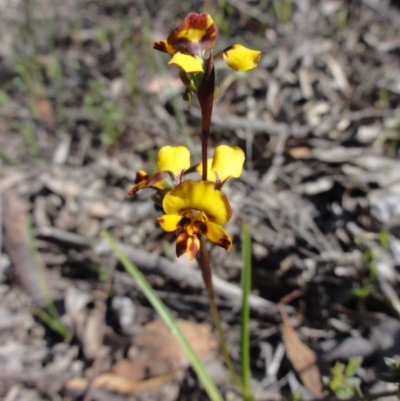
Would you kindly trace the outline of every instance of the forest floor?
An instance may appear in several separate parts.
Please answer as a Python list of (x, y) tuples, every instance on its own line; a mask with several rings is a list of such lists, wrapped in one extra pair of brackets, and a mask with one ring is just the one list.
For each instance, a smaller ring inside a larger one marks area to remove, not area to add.
[[(152, 41), (166, 38), (189, 12), (209, 12), (220, 29), (216, 51), (236, 42), (263, 51), (258, 68), (244, 74), (230, 71), (222, 64), (216, 63), (219, 91), (212, 120), (211, 149), (222, 143), (241, 147), (246, 153), (245, 172), (223, 188), (232, 205), (233, 217), (225, 227), (234, 241), (231, 252), (210, 246), (217, 300), (233, 361), (239, 363), (242, 245), (242, 226), (245, 221), (251, 225), (253, 270), (250, 325), (252, 388), (257, 400), (363, 399), (357, 392), (358, 386), (368, 399), (395, 400), (397, 385), (384, 380), (391, 372), (384, 359), (400, 356), (400, 3), (384, 0), (171, 1), (101, 0), (94, 1), (0, 0), (0, 245), (0, 399), (5, 401), (74, 400), (208, 400), (185, 356), (129, 275), (121, 266), (101, 232), (107, 229), (142, 272), (177, 319), (227, 400), (241, 399), (227, 378), (203, 284), (195, 262), (175, 255), (175, 234), (163, 232), (155, 219), (161, 214), (154, 206), (149, 189), (131, 198), (126, 195), (139, 170), (155, 172), (158, 148), (165, 145), (190, 147), (194, 161), (201, 155), (199, 107), (195, 100), (189, 109), (181, 95), (184, 89), (175, 66), (167, 66), (168, 56), (152, 50)], [(311, 375), (298, 368), (308, 358), (317, 362)], [(283, 298), (288, 320), (279, 306)], [(325, 377), (325, 390), (320, 386), (321, 377)]]

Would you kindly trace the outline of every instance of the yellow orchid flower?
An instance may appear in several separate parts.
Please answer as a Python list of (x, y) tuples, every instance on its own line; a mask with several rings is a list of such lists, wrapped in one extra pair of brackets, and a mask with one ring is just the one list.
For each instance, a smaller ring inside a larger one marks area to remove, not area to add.
[[(155, 41), (152, 48), (167, 53), (172, 56), (169, 64), (177, 65), (187, 73), (204, 72), (205, 51), (213, 47), (218, 35), (218, 29), (216, 25), (209, 14), (204, 13), (200, 14), (195, 13), (191, 13), (186, 16), (181, 25), (170, 34), (166, 40)], [(260, 51), (249, 49), (239, 44), (235, 44), (227, 48), (215, 56), (215, 58), (222, 56), (228, 66), (236, 71), (246, 71), (256, 67), (259, 61), (261, 55)]]
[[(208, 170), (207, 179), (210, 181), (216, 182), (216, 189), (220, 189), (227, 180), (231, 178), (237, 178), (241, 175), (245, 158), (243, 150), (237, 146), (233, 147), (225, 145), (219, 145), (214, 152), (213, 159), (208, 159)], [(202, 164), (200, 163), (195, 167), (196, 173), (202, 174)]]
[(206, 181), (195, 181), (187, 180), (174, 187), (171, 191), (166, 194), (163, 200), (162, 205), (166, 214), (159, 218), (158, 220), (163, 230), (169, 232), (177, 231), (178, 235), (176, 245), (176, 253), (178, 257), (185, 253), (192, 259), (196, 256), (200, 248), (200, 235), (204, 234), (211, 242), (229, 251), (232, 245), (232, 241), (230, 237), (222, 227), (231, 218), (232, 212), (228, 199), (224, 194), (214, 188), (214, 183)]
[(140, 190), (146, 188), (153, 188), (159, 191), (165, 191), (180, 183), (186, 170), (190, 168), (190, 152), (186, 147), (182, 146), (173, 147), (169, 146), (163, 146), (158, 153), (157, 167), (158, 167), (157, 173), (152, 176), (148, 176), (147, 173), (141, 170), (137, 173), (134, 186), (128, 191), (128, 195), (133, 195)]

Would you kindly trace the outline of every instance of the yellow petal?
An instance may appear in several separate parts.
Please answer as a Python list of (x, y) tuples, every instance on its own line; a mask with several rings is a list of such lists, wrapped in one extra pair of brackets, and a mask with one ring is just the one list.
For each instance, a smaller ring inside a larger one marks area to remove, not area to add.
[(200, 242), (199, 238), (195, 235), (191, 236), (185, 232), (180, 234), (177, 238), (176, 243), (176, 253), (177, 257), (179, 257), (185, 253), (187, 252), (190, 259), (194, 259), (200, 248)]
[(203, 67), (201, 58), (197, 55), (193, 55), (185, 54), (178, 52), (174, 54), (174, 55), (171, 59), (168, 64), (172, 64), (176, 65), (181, 68), (186, 72), (188, 73), (201, 72), (203, 71)]
[(236, 71), (245, 71), (250, 70), (256, 67), (260, 59), (261, 51), (258, 51), (250, 49), (238, 44), (236, 44), (229, 47), (222, 52), (224, 60), (229, 67)]
[(169, 146), (165, 146), (160, 149), (158, 156), (158, 171), (169, 171), (177, 176), (183, 172), (181, 171), (187, 170), (190, 166), (190, 151), (186, 147), (182, 146), (173, 147)]
[(164, 215), (160, 217), (159, 216), (158, 221), (162, 229), (167, 232), (172, 232), (180, 228), (180, 223), (182, 219), (182, 216), (176, 215)]
[[(208, 159), (207, 162), (207, 180), (210, 181), (215, 182), (215, 177), (214, 173), (211, 172), (212, 161), (213, 161), (212, 159)], [(196, 172), (202, 176), (203, 169), (202, 167), (202, 163), (198, 163), (194, 168)]]
[(242, 172), (244, 163), (245, 157), (244, 153), (242, 149), (236, 146), (232, 147), (225, 145), (221, 145), (216, 148), (214, 152), (213, 161), (211, 171), (217, 174), (220, 181), (223, 182), (230, 177), (236, 178), (240, 176)]
[(225, 224), (231, 218), (232, 212), (229, 202), (225, 195), (219, 191), (214, 189), (214, 183), (211, 182), (199, 181), (198, 182), (187, 180), (176, 186), (169, 192), (165, 195), (163, 202), (163, 209), (167, 215), (181, 215), (188, 210), (197, 210), (204, 213), (208, 221), (221, 225)]
[(228, 251), (230, 250), (232, 245), (232, 241), (230, 237), (226, 231), (219, 225), (211, 222), (207, 222), (202, 226), (202, 231), (207, 238), (213, 243), (218, 246), (222, 247)]

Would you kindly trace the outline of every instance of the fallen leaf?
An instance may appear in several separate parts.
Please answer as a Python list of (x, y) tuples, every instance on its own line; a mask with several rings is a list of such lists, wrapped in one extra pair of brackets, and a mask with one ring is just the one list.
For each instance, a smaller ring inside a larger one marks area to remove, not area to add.
[(111, 372), (118, 375), (126, 377), (133, 380), (138, 381), (145, 380), (146, 372), (146, 363), (134, 362), (127, 359), (122, 359), (114, 364), (110, 369)]
[(317, 360), (316, 355), (311, 349), (302, 342), (290, 323), (289, 319), (283, 304), (278, 305), (283, 321), (283, 339), (286, 349), (287, 355), (295, 370), (298, 374), (302, 382), (309, 391), (317, 398), (323, 398), (321, 374), (316, 363)]
[(307, 147), (295, 147), (297, 148), (292, 148), (288, 150), (289, 155), (295, 159), (306, 159), (310, 158), (311, 152), (309, 148)]
[[(174, 378), (174, 374), (171, 373), (143, 381), (136, 381), (132, 379), (112, 373), (104, 373), (95, 378), (92, 385), (94, 389), (99, 388), (105, 389), (122, 394), (133, 394), (144, 391), (156, 389), (169, 382)], [(86, 391), (89, 384), (89, 380), (85, 378), (73, 378), (66, 383), (66, 388), (67, 390), (80, 393)]]
[[(97, 376), (93, 381), (93, 388), (102, 388), (122, 394), (133, 394), (147, 390), (156, 390), (164, 384), (171, 382), (180, 369), (189, 365), (189, 360), (176, 339), (164, 322), (160, 320), (156, 320), (146, 325), (142, 333), (134, 339), (134, 344), (128, 352), (129, 359), (120, 360), (111, 367), (110, 371)], [(192, 347), (201, 359), (205, 359), (217, 349), (218, 343), (213, 336), (210, 325), (180, 320), (177, 320), (177, 324)], [(66, 388), (71, 391), (83, 392), (87, 388), (90, 378), (75, 378), (67, 382)]]
[[(162, 320), (156, 320), (146, 325), (143, 332), (134, 340), (134, 344), (128, 352), (128, 356), (134, 366), (130, 368), (137, 369), (141, 367), (146, 370), (146, 374), (150, 377), (160, 375), (179, 368), (189, 366), (189, 361), (184, 351), (172, 333)], [(177, 324), (180, 329), (196, 353), (200, 358), (204, 359), (217, 349), (218, 343), (212, 335), (210, 325), (181, 320), (177, 320)]]

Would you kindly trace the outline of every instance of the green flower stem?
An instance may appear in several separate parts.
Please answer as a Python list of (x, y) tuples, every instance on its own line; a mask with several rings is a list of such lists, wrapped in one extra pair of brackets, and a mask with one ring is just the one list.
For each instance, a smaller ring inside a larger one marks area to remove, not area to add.
[(246, 392), (240, 377), (236, 372), (229, 354), (226, 341), (217, 307), (215, 301), (215, 292), (213, 287), (211, 269), (209, 255), (203, 234), (200, 237), (200, 255), (198, 259), (200, 269), (201, 269), (203, 280), (205, 284), (208, 296), (213, 319), (220, 337), (221, 349), (226, 365), (234, 381), (241, 391), (244, 396)]

